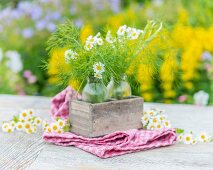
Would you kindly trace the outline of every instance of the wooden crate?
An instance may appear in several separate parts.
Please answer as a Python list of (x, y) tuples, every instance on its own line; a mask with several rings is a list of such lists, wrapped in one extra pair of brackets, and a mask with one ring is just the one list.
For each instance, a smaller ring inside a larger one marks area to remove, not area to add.
[(141, 118), (143, 111), (143, 98), (134, 96), (130, 98), (122, 100), (115, 100), (102, 103), (93, 104), (78, 100), (74, 100), (70, 102), (70, 118), (72, 127), (71, 128), (71, 132), (80, 135), (87, 137), (96, 137), (108, 134), (116, 131), (133, 129), (136, 128), (142, 128)]

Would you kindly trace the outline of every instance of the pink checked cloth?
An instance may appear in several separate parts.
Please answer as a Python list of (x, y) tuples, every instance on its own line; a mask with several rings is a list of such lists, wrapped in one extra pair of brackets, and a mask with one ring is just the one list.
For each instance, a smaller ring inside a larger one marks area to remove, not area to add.
[[(126, 131), (119, 131), (106, 135), (102, 137), (94, 138), (88, 138), (84, 137), (68, 132), (60, 134), (56, 133), (44, 133), (43, 138), (46, 142), (53, 143), (57, 145), (66, 146), (74, 146), (93, 154), (101, 158), (107, 158), (125, 154), (145, 150), (171, 145), (175, 143), (177, 137), (174, 129), (168, 129), (156, 130), (152, 131), (144, 130), (133, 129)], [(68, 106), (69, 100), (74, 99), (80, 98), (80, 95), (76, 92), (70, 87), (69, 87), (57, 95), (52, 101), (51, 111), (51, 115), (53, 118), (57, 117), (68, 118), (69, 111)]]

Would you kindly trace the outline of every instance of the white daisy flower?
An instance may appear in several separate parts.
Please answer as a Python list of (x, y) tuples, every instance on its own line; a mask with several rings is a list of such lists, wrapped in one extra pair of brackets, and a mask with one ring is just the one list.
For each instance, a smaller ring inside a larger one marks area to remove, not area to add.
[(21, 131), (23, 130), (24, 126), (25, 125), (21, 122), (17, 122), (16, 125), (16, 130)]
[(7, 134), (8, 133), (10, 133), (14, 132), (14, 126), (13, 128), (10, 124), (6, 129)]
[(111, 31), (108, 31), (105, 39), (108, 43), (114, 43), (116, 40), (116, 38), (113, 38), (111, 34)]
[(164, 120), (163, 123), (164, 127), (167, 128), (171, 128), (171, 124), (169, 120)]
[(91, 34), (90, 36), (88, 36), (86, 40), (86, 44), (94, 44), (95, 42), (95, 36), (94, 38)]
[(167, 117), (166, 115), (162, 114), (163, 115), (159, 115), (157, 116), (160, 121), (164, 121)]
[(33, 132), (33, 128), (32, 127), (28, 129), (25, 129), (25, 132), (28, 134), (32, 134)]
[(24, 126), (25, 131), (27, 129), (31, 129), (32, 128), (32, 124), (30, 122), (26, 122), (25, 121)]
[(23, 119), (26, 120), (29, 116), (28, 112), (29, 111), (26, 110), (22, 111), (19, 115), (21, 120), (22, 119), (23, 121)]
[(154, 117), (150, 119), (150, 123), (155, 124), (153, 125), (159, 124), (159, 121), (157, 117)]
[(100, 79), (102, 79), (102, 74), (98, 73), (94, 73), (94, 77)]
[(102, 38), (98, 38), (96, 41), (98, 45), (103, 45), (104, 42)]
[(49, 122), (47, 120), (43, 120), (42, 125), (43, 128), (45, 128), (49, 126)]
[(86, 43), (85, 46), (84, 46), (87, 51), (91, 50), (93, 47), (94, 46), (93, 43)]
[(49, 126), (51, 127), (51, 131), (53, 132), (57, 132), (60, 128), (57, 123), (53, 123)]
[(74, 60), (76, 60), (78, 55), (77, 53), (70, 49), (66, 51), (65, 51), (64, 55), (65, 59), (65, 62), (68, 63), (69, 63), (71, 59)]
[(38, 126), (40, 126), (42, 122), (42, 119), (40, 117), (36, 117), (33, 123)]
[(34, 110), (32, 109), (28, 109), (28, 112), (30, 116), (32, 116), (34, 112)]
[(99, 73), (102, 74), (105, 70), (104, 64), (100, 62), (98, 62), (93, 65), (93, 69), (95, 73)]
[(11, 121), (10, 124), (12, 127), (15, 127), (15, 121)]
[(57, 121), (58, 126), (61, 128), (63, 128), (65, 126), (66, 122), (64, 120), (60, 119)]
[(160, 123), (158, 123), (155, 125), (155, 129), (159, 129), (158, 130), (163, 128), (162, 124)]
[(7, 130), (10, 125), (9, 123), (3, 123), (2, 127), (2, 131), (5, 132), (7, 132)]
[(178, 142), (182, 142), (183, 140), (183, 134), (179, 134), (181, 135), (178, 135), (177, 140)]
[(121, 26), (120, 26), (117, 32), (117, 35), (120, 36), (124, 36), (126, 32), (127, 26), (125, 25)]
[(140, 33), (140, 31), (139, 31), (135, 28), (131, 28), (127, 29), (127, 37), (132, 40), (137, 39), (139, 37)]
[(149, 112), (148, 110), (148, 114), (151, 118), (152, 117), (156, 115), (156, 111), (152, 110), (150, 110)]
[(33, 126), (32, 130), (34, 134), (35, 133), (37, 132), (37, 126)]
[(149, 123), (147, 127), (148, 130), (154, 130), (155, 129), (155, 125), (151, 123)]
[(142, 116), (141, 120), (143, 125), (145, 126), (148, 122), (149, 120), (149, 118), (146, 113), (144, 116)]
[(52, 132), (52, 128), (49, 126), (48, 126), (43, 130), (46, 132), (51, 133)]
[(209, 141), (209, 135), (208, 137), (207, 133), (203, 132), (201, 133), (200, 133), (198, 137), (199, 141), (205, 143)]
[(55, 132), (61, 134), (63, 132), (62, 129), (59, 129)]
[(184, 144), (192, 144), (193, 138), (192, 134), (186, 134), (183, 136), (183, 140)]

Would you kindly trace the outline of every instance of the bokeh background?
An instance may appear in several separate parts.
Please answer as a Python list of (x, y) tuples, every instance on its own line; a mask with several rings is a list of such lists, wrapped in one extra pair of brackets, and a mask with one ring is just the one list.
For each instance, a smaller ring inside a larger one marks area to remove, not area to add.
[[(56, 65), (60, 64), (63, 66), (63, 56), (57, 59), (56, 55), (49, 56), (46, 51), (46, 42), (51, 34), (56, 30), (58, 24), (63, 23), (68, 19), (72, 20), (81, 30), (81, 39), (85, 40), (87, 36), (102, 30), (107, 27), (113, 30), (124, 24), (141, 28), (145, 25), (147, 20), (153, 19), (163, 21), (164, 25), (163, 36), (150, 43), (148, 52), (155, 56), (166, 59), (159, 62), (157, 70), (151, 67), (144, 68), (143, 65), (129, 74), (135, 74), (137, 78), (134, 82), (137, 86), (133, 90), (136, 95), (143, 96), (146, 101), (169, 103), (213, 104), (213, 1), (211, 0), (104, 0), (15, 0), (11, 1), (5, 0), (0, 0), (0, 94), (32, 95), (53, 96), (64, 88), (58, 85), (58, 80), (56, 75), (58, 71)], [(45, 62), (49, 62), (50, 66), (47, 71), (42, 68)]]

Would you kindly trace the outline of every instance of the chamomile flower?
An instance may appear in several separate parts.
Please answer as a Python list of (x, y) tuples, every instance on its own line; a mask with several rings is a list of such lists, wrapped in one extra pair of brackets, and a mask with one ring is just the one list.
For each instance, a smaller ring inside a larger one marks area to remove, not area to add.
[(148, 130), (154, 130), (155, 129), (155, 125), (151, 123), (149, 123), (147, 127)]
[(179, 134), (181, 135), (178, 135), (177, 140), (178, 142), (182, 142), (183, 140), (183, 134)]
[(99, 73), (102, 74), (105, 70), (104, 64), (100, 62), (98, 62), (93, 65), (93, 69), (95, 73)]
[(151, 117), (156, 115), (155, 111), (154, 110), (150, 110), (149, 112), (148, 110), (148, 115)]
[(15, 122), (13, 121), (11, 121), (10, 124), (12, 127), (15, 127)]
[(163, 123), (164, 127), (167, 128), (171, 128), (171, 124), (169, 120), (164, 120)]
[[(94, 44), (95, 42), (95, 38), (96, 38), (98, 37), (93, 37), (91, 34), (88, 38), (87, 36), (86, 43), (87, 44)], [(97, 35), (96, 34), (96, 36), (97, 36)]]
[(192, 144), (193, 138), (192, 134), (186, 134), (183, 136), (183, 140), (184, 144)]
[(23, 130), (24, 126), (25, 125), (21, 122), (17, 122), (15, 126), (16, 128), (16, 130), (21, 131)]
[(28, 134), (32, 134), (33, 133), (33, 129), (31, 128), (27, 129), (25, 129), (25, 132)]
[(34, 112), (34, 110), (32, 109), (28, 109), (28, 112), (30, 116), (32, 116)]
[(52, 128), (49, 126), (48, 126), (43, 130), (46, 132), (51, 133), (52, 132)]
[(120, 36), (124, 36), (126, 32), (127, 26), (125, 25), (121, 26), (120, 26), (117, 32), (117, 35)]
[(155, 126), (155, 129), (162, 129), (163, 127), (161, 123), (157, 123)]
[(31, 129), (32, 125), (30, 122), (26, 122), (25, 121), (24, 126), (25, 131), (27, 129)]
[(142, 116), (141, 120), (143, 125), (145, 126), (148, 122), (149, 121), (149, 117), (147, 115), (143, 115), (145, 116)]
[(64, 120), (60, 119), (57, 121), (58, 126), (61, 128), (63, 128), (65, 126), (66, 122)]
[(136, 28), (131, 28), (127, 29), (127, 37), (132, 40), (134, 40), (138, 38), (140, 34), (140, 30), (139, 32)]
[(2, 127), (2, 131), (5, 132), (7, 132), (7, 130), (10, 125), (9, 123), (3, 123)]
[(26, 120), (29, 115), (27, 111), (27, 110), (23, 111), (22, 111), (19, 116), (21, 117), (19, 118), (23, 120), (24, 118)]
[(116, 39), (112, 37), (111, 32), (112, 31), (108, 31), (105, 39), (108, 43), (113, 43), (117, 40)]
[(93, 48), (94, 45), (92, 43), (89, 43), (85, 44), (85, 48), (88, 52), (89, 51)]
[(9, 133), (10, 133), (14, 132), (14, 128), (10, 125), (6, 128), (6, 132)]
[(100, 79), (102, 79), (102, 74), (98, 73), (94, 73), (94, 77)]
[(42, 119), (40, 117), (36, 117), (34, 121), (34, 124), (38, 126), (40, 126), (42, 122)]
[(162, 114), (164, 115), (159, 115), (157, 116), (160, 121), (164, 121), (166, 119), (166, 115)]
[(55, 132), (61, 134), (63, 132), (62, 129), (59, 129)]
[(43, 120), (42, 125), (43, 128), (45, 128), (49, 126), (49, 124), (47, 120)]
[(155, 125), (159, 123), (159, 121), (157, 117), (154, 117), (150, 119), (150, 123), (154, 124)]
[(57, 132), (60, 128), (57, 123), (53, 123), (49, 126), (51, 127), (51, 131), (53, 132)]
[(98, 38), (96, 41), (98, 45), (103, 45), (104, 42), (102, 38)]
[(209, 138), (207, 134), (208, 133), (203, 132), (201, 133), (200, 133), (198, 137), (199, 141), (204, 143), (208, 142)]
[(78, 55), (77, 53), (70, 49), (66, 51), (65, 50), (64, 56), (66, 64), (67, 63), (69, 63), (71, 59), (74, 60), (76, 60)]

